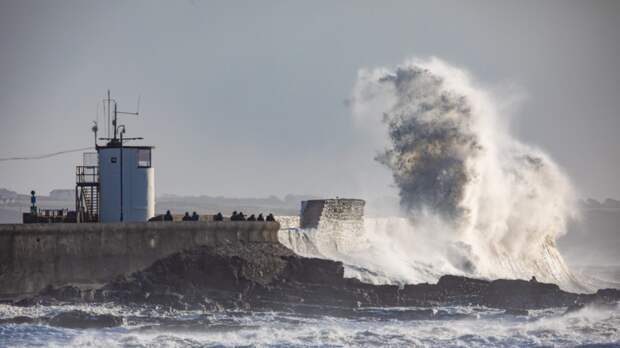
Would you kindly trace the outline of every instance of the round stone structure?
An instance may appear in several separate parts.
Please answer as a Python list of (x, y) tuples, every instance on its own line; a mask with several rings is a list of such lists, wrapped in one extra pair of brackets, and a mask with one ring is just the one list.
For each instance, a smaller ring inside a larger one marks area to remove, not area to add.
[(307, 200), (301, 202), (300, 221), (300, 228), (317, 228), (322, 220), (327, 219), (331, 220), (350, 221), (363, 221), (365, 201), (361, 199), (336, 198), (334, 199), (327, 199)]

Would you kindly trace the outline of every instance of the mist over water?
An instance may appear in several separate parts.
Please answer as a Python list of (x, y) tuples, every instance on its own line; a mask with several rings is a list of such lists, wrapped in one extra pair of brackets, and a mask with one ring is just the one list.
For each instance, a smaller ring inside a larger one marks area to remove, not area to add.
[[(529, 279), (534, 276), (541, 281), (557, 283), (566, 290), (593, 290), (574, 278), (556, 247), (556, 239), (565, 233), (568, 220), (576, 215), (574, 193), (568, 178), (547, 154), (514, 138), (509, 132), (507, 111), (503, 104), (492, 92), (478, 85), (467, 71), (434, 58), (429, 60), (411, 60), (394, 68), (365, 69), (360, 71), (352, 93), (351, 104), (355, 119), (374, 128), (368, 132), (378, 135), (376, 160), (391, 170), (400, 200), (401, 218), (367, 218), (363, 231), (305, 231), (305, 239), (319, 245), (318, 252), (324, 256), (340, 259), (348, 265), (349, 274), (376, 282), (408, 282), (435, 281), (443, 274), (458, 274), (487, 278), (514, 278)], [(355, 248), (321, 242), (339, 233), (345, 233), (368, 242), (356, 244)]]

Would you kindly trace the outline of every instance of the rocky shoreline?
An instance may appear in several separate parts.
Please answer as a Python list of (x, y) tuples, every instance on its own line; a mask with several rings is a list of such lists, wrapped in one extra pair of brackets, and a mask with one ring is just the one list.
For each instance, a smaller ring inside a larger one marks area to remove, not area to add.
[(441, 277), (436, 284), (415, 284), (402, 286), (365, 284), (356, 279), (344, 278), (344, 266), (340, 262), (299, 256), (279, 243), (246, 243), (242, 244), (200, 247), (177, 253), (157, 261), (147, 268), (98, 287), (88, 288), (74, 286), (48, 287), (36, 296), (12, 303), (21, 306), (69, 303), (98, 303), (111, 302), (130, 305), (157, 305), (174, 309), (229, 310), (269, 310), (349, 316), (356, 316), (360, 310), (375, 307), (394, 307), (479, 306), (503, 309), (508, 313), (521, 314), (528, 310), (555, 307), (567, 307), (571, 310), (590, 304), (612, 304), (620, 300), (620, 289), (602, 289), (593, 294), (577, 294), (564, 291), (554, 284), (517, 280), (502, 279), (491, 281), (448, 275)]

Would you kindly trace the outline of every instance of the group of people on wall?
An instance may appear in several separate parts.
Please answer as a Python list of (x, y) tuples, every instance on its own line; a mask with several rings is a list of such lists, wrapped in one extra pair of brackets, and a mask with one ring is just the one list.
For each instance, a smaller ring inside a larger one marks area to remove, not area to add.
[[(241, 212), (234, 211), (230, 217), (230, 221), (275, 221), (274, 215), (270, 213), (265, 218), (261, 212), (257, 217), (253, 214), (247, 217)], [(182, 218), (182, 221), (200, 221), (200, 216), (194, 211), (191, 215), (187, 211)], [(171, 210), (167, 210), (164, 216), (155, 220), (174, 221), (174, 218), (170, 211)], [(221, 212), (219, 212), (212, 217), (213, 221), (224, 221), (224, 217)]]
[[(246, 218), (246, 217), (243, 212), (240, 212), (234, 211), (231, 216), (230, 219), (232, 221), (276, 221), (272, 213), (268, 214), (267, 217), (263, 217), (263, 215), (261, 212), (257, 217), (253, 214), (252, 214)], [(218, 213), (217, 217), (221, 219), (219, 221), (223, 221), (223, 216), (221, 216), (221, 213)]]

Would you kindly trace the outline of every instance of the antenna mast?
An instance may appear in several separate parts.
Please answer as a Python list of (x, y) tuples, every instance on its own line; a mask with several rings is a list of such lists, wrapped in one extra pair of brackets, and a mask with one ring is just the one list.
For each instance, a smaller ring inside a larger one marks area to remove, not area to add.
[(110, 135), (110, 104), (111, 100), (110, 95), (110, 91), (108, 88), (107, 93), (107, 136), (109, 139)]
[[(133, 112), (118, 111), (118, 105), (115, 99), (112, 99), (110, 95), (110, 89), (107, 92), (107, 98), (103, 101), (107, 102), (108, 108), (107, 112), (108, 116), (108, 134), (107, 138), (100, 138), (100, 140), (109, 140), (108, 145), (118, 145), (122, 146), (123, 141), (136, 140), (141, 140), (141, 137), (131, 138), (126, 138), (121, 135), (120, 139), (118, 136), (119, 130), (122, 126), (124, 134), (125, 125), (118, 125), (118, 114), (123, 114), (130, 115), (139, 116), (139, 111)], [(113, 131), (113, 137), (110, 137), (110, 117), (112, 102), (114, 107), (112, 123)], [(139, 100), (138, 102), (138, 109), (139, 107)]]

